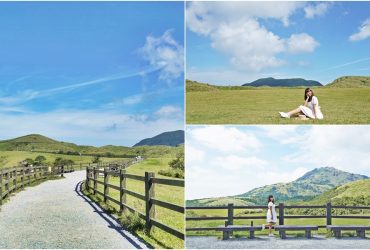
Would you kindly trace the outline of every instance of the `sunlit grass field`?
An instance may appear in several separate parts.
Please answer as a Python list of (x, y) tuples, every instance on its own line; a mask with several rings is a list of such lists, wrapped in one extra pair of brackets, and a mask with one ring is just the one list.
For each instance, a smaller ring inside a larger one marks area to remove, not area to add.
[[(69, 159), (74, 161), (74, 163), (78, 165), (81, 164), (85, 166), (93, 161), (93, 156), (88, 156), (66, 155), (62, 154), (44, 153), (37, 152), (21, 151), (0, 151), (0, 169), (3, 168), (14, 167), (18, 165), (18, 163), (28, 158), (35, 159), (39, 155), (43, 155), (46, 159), (45, 164), (52, 165), (56, 158), (61, 157), (65, 159)], [(126, 158), (107, 158), (103, 157), (99, 159), (103, 162), (107, 162), (120, 160), (124, 160)]]
[[(150, 238), (141, 231), (135, 232), (147, 241), (157, 247), (174, 248), (184, 248), (184, 242), (176, 237), (163, 231), (155, 227), (154, 228), (151, 233), (151, 237)], [(169, 178), (158, 174), (159, 171), (167, 167), (172, 158), (151, 158), (127, 168), (127, 173), (144, 176), (146, 171), (155, 173), (155, 176), (162, 178)], [(155, 184), (155, 197), (161, 200), (182, 206), (184, 203), (184, 188), (157, 184)], [(184, 231), (184, 215), (180, 213), (164, 208), (157, 206), (155, 207), (156, 215), (156, 219), (165, 224), (180, 231)], [(135, 192), (145, 195), (144, 182), (130, 179), (127, 179), (126, 188)], [(132, 207), (145, 214), (145, 202), (127, 194), (127, 204)], [(112, 189), (109, 190), (109, 195), (119, 201), (119, 191)], [(114, 185), (119, 186), (119, 177), (112, 177), (111, 175), (109, 182)], [(108, 204), (116, 210), (119, 211), (119, 206), (111, 202)], [(104, 189), (103, 185), (98, 184), (98, 188), (102, 193)], [(103, 182), (103, 176), (98, 178)]]
[[(187, 210), (187, 217), (201, 217), (212, 216), (227, 217), (227, 209), (220, 210), (216, 210), (212, 209), (208, 210), (202, 210)], [(305, 218), (303, 219), (285, 219), (284, 222), (285, 225), (318, 225), (318, 226), (326, 224), (326, 218)], [(186, 228), (201, 227), (215, 227), (224, 225), (224, 220), (206, 220), (202, 221), (186, 221)], [(370, 226), (370, 219), (358, 219), (336, 218), (332, 218), (332, 225), (366, 225)], [(266, 224), (266, 219), (244, 219), (242, 220), (234, 220), (234, 225), (251, 225), (252, 220), (254, 226)], [(187, 236), (221, 236), (222, 232), (210, 231), (190, 231), (186, 232)], [(234, 216), (266, 216), (266, 212), (262, 212), (250, 214), (245, 214), (243, 209), (234, 209)], [(319, 230), (312, 233), (317, 234), (327, 235), (327, 230), (324, 228), (319, 228)], [(304, 235), (304, 232), (287, 232), (287, 235), (300, 236)], [(255, 234), (258, 235), (264, 235), (268, 234), (268, 230), (262, 231), (256, 231)], [(246, 236), (250, 233), (246, 232), (237, 232), (233, 235)], [(363, 213), (363, 215), (369, 216), (370, 214)], [(353, 235), (354, 232), (349, 232), (349, 235)], [(275, 236), (279, 233), (274, 232)]]
[(313, 88), (315, 94), (319, 100), (319, 104), (324, 115), (324, 120), (301, 120), (280, 118), (278, 111), (289, 111), (303, 104), (304, 88), (255, 88), (251, 87), (245, 88), (237, 87), (239, 88), (212, 89), (207, 91), (187, 91), (186, 96), (186, 120), (188, 124), (370, 124), (370, 88), (331, 88), (319, 87)]

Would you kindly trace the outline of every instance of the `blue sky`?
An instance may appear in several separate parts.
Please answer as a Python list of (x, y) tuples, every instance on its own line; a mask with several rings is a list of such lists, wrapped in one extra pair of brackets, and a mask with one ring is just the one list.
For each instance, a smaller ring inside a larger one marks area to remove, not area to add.
[(370, 2), (364, 2), (199, 2), (188, 2), (187, 7), (187, 79), (222, 85), (238, 85), (264, 77), (287, 78), (300, 77), (319, 81), (326, 84), (343, 75), (370, 75)]
[(370, 144), (370, 132), (367, 126), (352, 126), (334, 125), (312, 126), (296, 126), (292, 125), (278, 126), (271, 125), (261, 126), (186, 126), (186, 187), (186, 199), (227, 196), (241, 194), (254, 188), (276, 183), (292, 181), (300, 177), (305, 173), (316, 168), (329, 166), (345, 171), (370, 176), (370, 170), (369, 166), (370, 158), (368, 151)]
[(179, 2), (0, 2), (0, 110), (1, 128), (0, 138), (4, 139), (31, 133), (38, 133), (58, 139), (82, 144), (101, 145), (112, 144), (129, 146), (146, 137), (150, 137), (169, 130), (183, 129), (184, 91), (183, 87), (184, 5)]

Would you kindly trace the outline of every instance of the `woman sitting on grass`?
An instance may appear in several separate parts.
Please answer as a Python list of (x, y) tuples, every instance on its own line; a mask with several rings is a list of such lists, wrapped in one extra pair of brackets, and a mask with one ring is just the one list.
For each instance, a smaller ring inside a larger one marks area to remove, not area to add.
[[(272, 226), (276, 224), (277, 222), (277, 217), (275, 209), (274, 199), (273, 195), (269, 195), (268, 200), (268, 209), (266, 217), (267, 217), (267, 221), (269, 229), (269, 234), (268, 236), (272, 237), (275, 235), (273, 234), (272, 233)], [(262, 228), (263, 229), (265, 229), (265, 225), (263, 223)]]
[(294, 116), (298, 116), (298, 115), (303, 118), (319, 119), (323, 119), (323, 115), (320, 109), (318, 99), (310, 88), (306, 88), (305, 90), (304, 99), (305, 100), (304, 105), (299, 106), (298, 108), (288, 112), (287, 113), (283, 112), (279, 112), (282, 118), (290, 118)]

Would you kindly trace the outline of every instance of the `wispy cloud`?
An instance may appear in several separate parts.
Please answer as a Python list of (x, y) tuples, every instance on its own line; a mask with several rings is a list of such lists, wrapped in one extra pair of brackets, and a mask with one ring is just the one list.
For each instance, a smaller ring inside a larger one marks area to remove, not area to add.
[(340, 68), (355, 64), (370, 60), (369, 56), (368, 58), (364, 58), (352, 61), (342, 64), (333, 66), (320, 71), (319, 72), (329, 71), (331, 70)]
[(369, 36), (370, 38), (370, 18), (367, 18), (358, 29), (358, 32), (351, 35), (349, 38), (350, 41), (360, 41), (368, 38)]
[(163, 35), (159, 37), (155, 37), (151, 35), (147, 36), (145, 45), (138, 51), (146, 61), (153, 67), (162, 69), (160, 71), (159, 79), (169, 82), (180, 77), (182, 75), (184, 66), (184, 48), (172, 37), (171, 30), (166, 30)]

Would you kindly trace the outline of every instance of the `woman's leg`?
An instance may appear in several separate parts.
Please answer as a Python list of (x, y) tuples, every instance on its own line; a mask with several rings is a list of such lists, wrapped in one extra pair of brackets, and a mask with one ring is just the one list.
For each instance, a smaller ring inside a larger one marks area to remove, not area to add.
[(291, 116), (301, 113), (301, 109), (299, 107), (295, 109), (288, 112), (287, 114), (290, 116)]

